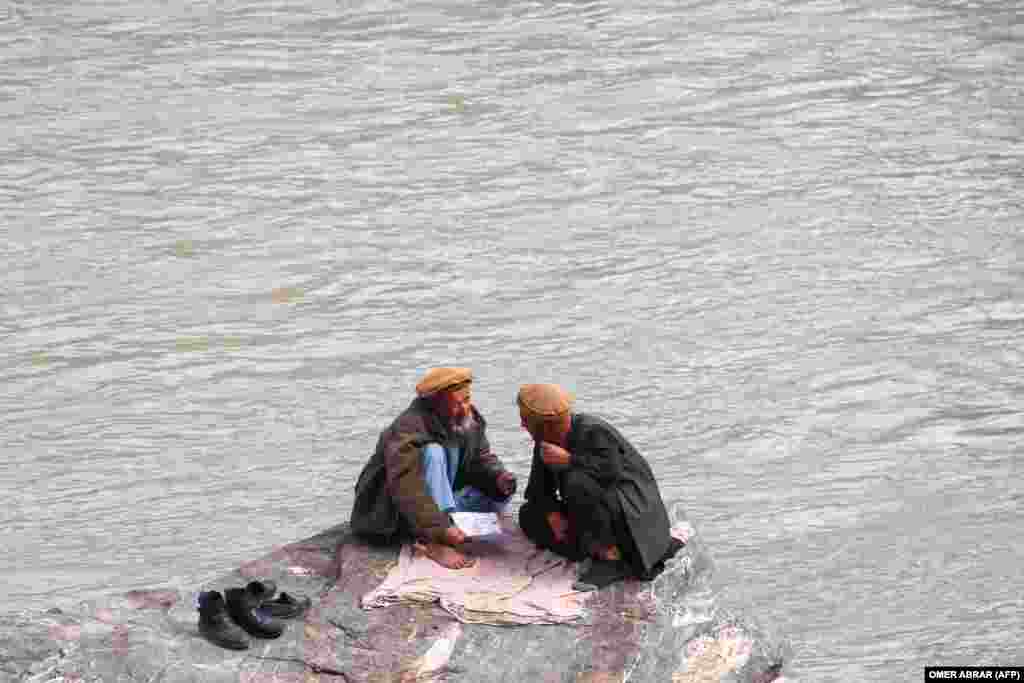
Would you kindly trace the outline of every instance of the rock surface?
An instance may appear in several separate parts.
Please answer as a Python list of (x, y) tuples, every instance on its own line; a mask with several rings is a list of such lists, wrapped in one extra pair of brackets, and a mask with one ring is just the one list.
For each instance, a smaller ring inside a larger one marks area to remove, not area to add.
[(785, 648), (721, 606), (711, 585), (711, 563), (697, 535), (677, 506), (672, 512), (676, 532), (687, 537), (687, 544), (653, 582), (621, 582), (597, 592), (589, 601), (587, 622), (580, 625), (490, 626), (460, 623), (438, 606), (404, 606), (362, 610), (358, 599), (380, 583), (398, 556), (398, 547), (366, 546), (343, 524), (245, 565), (200, 590), (221, 590), (259, 578), (272, 578), (281, 590), (313, 597), (313, 609), (289, 624), (282, 638), (254, 641), (249, 651), (226, 651), (204, 640), (197, 631), (196, 590), (134, 591), (73, 609), (0, 616), (0, 680), (40, 683), (109, 682), (299, 683), (316, 682), (404, 683), (412, 681), (574, 683), (650, 682), (697, 683), (781, 681)]

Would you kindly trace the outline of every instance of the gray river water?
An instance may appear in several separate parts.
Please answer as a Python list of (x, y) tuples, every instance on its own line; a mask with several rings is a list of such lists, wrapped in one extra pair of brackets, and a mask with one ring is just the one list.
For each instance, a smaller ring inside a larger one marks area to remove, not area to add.
[(39, 607), (137, 587), (198, 584), (282, 545), (347, 519), (356, 475), (383, 427), (408, 403), (416, 380), (432, 365), (470, 365), (494, 448), (525, 482), (531, 455), (513, 400), (521, 382), (558, 381), (576, 393), (579, 409), (606, 415), (647, 455), (669, 501), (681, 501), (710, 548), (726, 599), (793, 643), (787, 681), (917, 681), (932, 664), (1024, 664), (1022, 462), (1024, 439), (1024, 58), (1024, 6), (1019, 2), (897, 2), (826, 0), (775, 2), (270, 2), (38, 1), (0, 6), (0, 262), (5, 278), (0, 310), (0, 609)]

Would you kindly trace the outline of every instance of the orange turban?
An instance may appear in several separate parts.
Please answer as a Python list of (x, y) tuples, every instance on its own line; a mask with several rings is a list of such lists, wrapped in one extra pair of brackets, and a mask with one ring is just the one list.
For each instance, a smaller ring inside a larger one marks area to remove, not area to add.
[(416, 392), (421, 397), (431, 396), (441, 391), (452, 389), (472, 382), (472, 372), (469, 368), (447, 367), (438, 367), (428, 371), (416, 386)]
[(543, 422), (552, 421), (568, 413), (572, 407), (574, 397), (560, 386), (556, 384), (528, 384), (521, 387), (517, 396), (517, 402), (524, 417), (531, 422), (536, 420)]

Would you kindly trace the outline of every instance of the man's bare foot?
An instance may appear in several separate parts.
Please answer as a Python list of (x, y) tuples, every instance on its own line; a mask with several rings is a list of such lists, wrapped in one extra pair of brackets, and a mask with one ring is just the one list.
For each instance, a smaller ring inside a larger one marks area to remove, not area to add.
[(557, 542), (565, 542), (568, 538), (569, 526), (569, 522), (566, 516), (557, 511), (552, 511), (545, 516), (554, 537)]
[(605, 547), (593, 545), (592, 555), (597, 559), (609, 561), (618, 561), (622, 559), (622, 553), (616, 545), (606, 546)]
[(470, 567), (476, 563), (476, 559), (468, 556), (449, 546), (437, 543), (424, 544), (420, 543), (416, 546), (423, 551), (426, 555), (442, 566), (451, 569), (462, 569)]
[(444, 545), (455, 546), (460, 545), (468, 540), (464, 532), (456, 526), (453, 525), (446, 528), (443, 538)]

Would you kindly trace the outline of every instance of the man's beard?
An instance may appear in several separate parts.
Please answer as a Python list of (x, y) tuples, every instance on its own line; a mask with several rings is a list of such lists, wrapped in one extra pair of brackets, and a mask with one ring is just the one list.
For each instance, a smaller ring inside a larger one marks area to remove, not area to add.
[(477, 426), (477, 422), (472, 411), (468, 411), (465, 415), (460, 418), (456, 417), (451, 417), (449, 426), (452, 432), (457, 435), (464, 435), (472, 430)]

